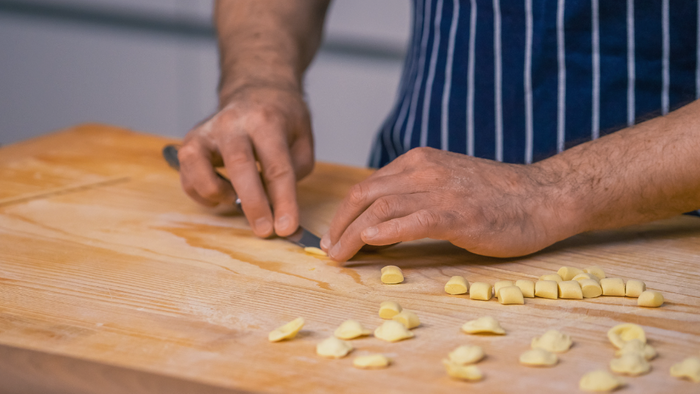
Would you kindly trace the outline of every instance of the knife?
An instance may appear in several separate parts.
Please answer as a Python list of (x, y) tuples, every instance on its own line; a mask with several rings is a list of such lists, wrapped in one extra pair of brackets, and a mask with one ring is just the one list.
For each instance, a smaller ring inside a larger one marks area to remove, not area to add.
[[(320, 248), (320, 238), (301, 226), (300, 225), (295, 233), (287, 237), (282, 237), (285, 239), (302, 247), (311, 247)], [(163, 156), (169, 166), (176, 170), (180, 171), (180, 165), (178, 157), (178, 147), (175, 145), (166, 145), (162, 151)], [(243, 213), (240, 199), (236, 197), (235, 204), (238, 210)], [(215, 174), (221, 179), (230, 183), (230, 180), (215, 170)]]

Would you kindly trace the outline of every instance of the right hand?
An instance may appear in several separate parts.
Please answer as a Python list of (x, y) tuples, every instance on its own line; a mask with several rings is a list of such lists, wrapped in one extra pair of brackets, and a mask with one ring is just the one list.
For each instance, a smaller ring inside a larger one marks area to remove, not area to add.
[[(220, 204), (234, 204), (236, 197), (240, 198), (242, 207), (254, 233), (260, 237), (268, 237), (275, 233), (280, 236), (288, 236), (295, 232), (299, 224), (299, 216), (296, 195), (296, 181), (309, 174), (314, 166), (313, 140), (308, 108), (300, 92), (269, 87), (244, 87), (229, 95), (223, 108), (217, 113), (197, 126), (187, 134), (178, 155), (181, 167), (181, 185), (189, 196), (200, 204), (211, 207)], [(215, 175), (215, 168), (224, 165), (230, 184)], [(256, 160), (260, 166), (259, 172)]]

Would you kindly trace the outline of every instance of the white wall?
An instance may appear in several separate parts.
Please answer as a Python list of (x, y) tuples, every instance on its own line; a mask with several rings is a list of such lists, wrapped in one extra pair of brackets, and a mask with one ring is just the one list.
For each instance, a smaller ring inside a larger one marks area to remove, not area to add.
[[(216, 108), (216, 85), (218, 77), (216, 45), (212, 39), (155, 33), (4, 12), (0, 1), (0, 144), (7, 144), (83, 122), (104, 122), (147, 132), (182, 137), (189, 128)], [(307, 74), (306, 85), (316, 136), (317, 159), (325, 161), (356, 165), (366, 164), (371, 139), (392, 105), (402, 62), (397, 56), (377, 57), (343, 53), (342, 48), (320, 52)], [(374, 44), (399, 52), (404, 49), (409, 30), (410, 5), (408, 0), (335, 0), (329, 14), (326, 37), (329, 41)], [(211, 19), (211, 1), (161, 0), (63, 0), (50, 3), (110, 10), (206, 23)]]

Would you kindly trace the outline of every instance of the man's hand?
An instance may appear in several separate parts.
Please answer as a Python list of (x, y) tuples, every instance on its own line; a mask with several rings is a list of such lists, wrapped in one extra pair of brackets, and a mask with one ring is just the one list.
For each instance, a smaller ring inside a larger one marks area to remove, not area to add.
[(500, 257), (523, 255), (536, 251), (570, 235), (572, 230), (568, 229), (560, 193), (555, 186), (556, 179), (546, 179), (545, 174), (536, 166), (506, 164), (428, 148), (418, 148), (410, 151), (354, 187), (342, 203), (331, 223), (328, 235), (324, 237), (322, 245), (334, 260), (344, 261), (352, 257), (364, 244), (383, 245), (426, 238), (442, 239), (475, 253)]
[[(237, 195), (256, 236), (267, 237), (275, 233), (281, 236), (291, 235), (298, 228), (299, 218), (296, 196), (296, 181), (309, 173), (314, 166), (313, 143), (308, 109), (299, 92), (269, 87), (244, 86), (229, 96), (223, 109), (188, 133), (179, 152), (182, 186), (189, 196), (202, 205), (233, 204)], [(214, 168), (224, 165), (231, 184), (216, 176)]]
[(534, 252), (558, 241), (581, 232), (614, 228), (666, 218), (700, 208), (700, 119), (700, 99), (671, 113), (574, 147), (540, 162), (526, 166), (506, 164), (423, 148), (410, 151), (354, 187), (339, 209), (321, 245), (334, 260), (343, 261), (353, 256), (363, 244), (382, 245), (428, 237), (447, 240), (474, 253), (498, 257), (518, 256)]
[[(298, 228), (299, 216), (296, 198), (296, 181), (309, 173), (314, 165), (312, 136), (308, 109), (302, 94), (303, 75), (320, 44), (324, 20), (329, 0), (216, 0), (215, 5), (215, 20), (220, 51), (221, 77), (219, 87), (219, 112), (189, 132), (179, 153), (182, 187), (193, 199), (207, 206), (235, 203), (236, 192), (255, 235), (266, 238), (274, 233), (281, 236), (291, 235)], [(216, 176), (214, 167), (224, 166), (233, 186)]]

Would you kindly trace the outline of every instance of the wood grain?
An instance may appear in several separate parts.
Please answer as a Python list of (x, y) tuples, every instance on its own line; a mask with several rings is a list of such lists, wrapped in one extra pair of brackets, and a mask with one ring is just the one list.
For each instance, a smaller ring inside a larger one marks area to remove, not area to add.
[[(477, 389), (497, 393), (515, 390), (530, 392), (576, 392), (579, 378), (591, 369), (606, 368), (614, 352), (604, 333), (616, 323), (633, 322), (643, 325), (651, 342), (660, 353), (649, 375), (628, 379), (628, 392), (697, 392), (699, 385), (669, 377), (669, 366), (690, 354), (700, 355), (700, 218), (682, 217), (619, 230), (584, 234), (562, 242), (536, 254), (518, 259), (496, 259), (474, 255), (444, 242), (427, 240), (402, 244), (376, 254), (362, 254), (342, 267), (326, 259), (304, 254), (298, 247), (281, 239), (263, 240), (255, 238), (243, 218), (226, 209), (202, 209), (180, 191), (178, 176), (160, 157), (160, 148), (170, 140), (100, 125), (85, 125), (19, 144), (0, 148), (0, 264), (0, 344), (90, 362), (207, 385), (249, 392), (435, 392)], [(524, 306), (508, 306), (447, 295), (442, 288), (451, 275), (464, 275), (470, 282), (529, 279), (557, 270), (562, 265), (580, 266), (601, 265), (610, 276), (644, 280), (650, 289), (662, 291), (668, 302), (660, 309), (637, 308), (636, 299), (613, 297), (576, 301), (527, 299)], [(387, 370), (368, 371), (352, 368), (352, 357), (330, 361), (314, 355), (315, 344), (331, 334), (342, 321), (353, 317), (372, 329), (380, 324), (378, 304), (391, 299), (418, 313), (423, 323), (412, 340), (390, 344), (370, 337), (353, 341), (356, 355), (382, 351), (395, 360)], [(340, 200), (352, 185), (372, 173), (366, 170), (321, 163), (299, 186), (302, 223), (317, 234), (324, 233)], [(575, 344), (555, 369), (537, 369), (518, 365), (518, 355), (529, 347), (530, 339), (553, 327), (572, 335)], [(449, 380), (439, 360), (460, 344), (479, 344), (488, 355), (480, 365), (486, 379), (475, 384)], [(505, 337), (468, 336), (459, 332), (462, 323), (483, 315), (495, 316), (509, 333)], [(272, 344), (267, 341), (267, 332), (300, 315), (308, 322), (296, 340)], [(407, 279), (401, 286), (381, 285), (378, 270), (389, 263), (401, 266)]]

